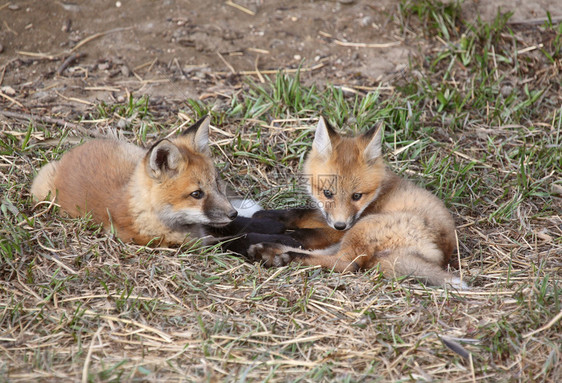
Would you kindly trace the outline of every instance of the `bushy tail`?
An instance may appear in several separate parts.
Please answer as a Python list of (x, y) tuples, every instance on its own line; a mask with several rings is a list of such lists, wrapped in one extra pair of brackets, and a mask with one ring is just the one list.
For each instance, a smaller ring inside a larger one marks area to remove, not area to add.
[(50, 162), (41, 168), (34, 180), (31, 187), (31, 193), (36, 201), (44, 200), (48, 197), (50, 192), (50, 199), (53, 200), (56, 195), (54, 180), (58, 166), (58, 162)]
[(468, 289), (468, 285), (453, 275), (444, 270), (437, 264), (427, 261), (419, 254), (411, 249), (397, 249), (389, 254), (379, 258), (381, 270), (384, 275), (388, 277), (399, 277), (410, 276), (432, 285), (439, 286), (447, 286), (462, 290)]

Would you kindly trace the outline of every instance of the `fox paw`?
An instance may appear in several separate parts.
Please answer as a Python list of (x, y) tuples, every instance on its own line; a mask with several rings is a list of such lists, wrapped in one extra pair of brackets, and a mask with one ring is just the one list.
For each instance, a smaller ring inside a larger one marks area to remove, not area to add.
[(261, 243), (250, 246), (248, 253), (254, 260), (261, 261), (268, 267), (279, 267), (284, 266), (288, 264), (293, 260), (293, 256), (286, 252), (285, 253), (286, 247), (280, 244), (272, 243)]

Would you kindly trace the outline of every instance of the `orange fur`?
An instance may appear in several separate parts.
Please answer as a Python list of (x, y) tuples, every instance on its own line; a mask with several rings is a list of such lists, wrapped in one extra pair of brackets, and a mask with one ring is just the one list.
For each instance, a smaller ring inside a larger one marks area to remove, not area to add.
[(227, 200), (208, 152), (208, 132), (209, 118), (205, 117), (175, 139), (160, 141), (147, 151), (130, 143), (109, 139), (92, 140), (69, 151), (60, 160), (45, 165), (39, 172), (32, 185), (31, 191), (35, 199), (55, 198), (62, 209), (75, 218), (90, 213), (96, 222), (103, 224), (106, 229), (113, 228), (122, 240), (146, 245), (156, 237), (161, 244), (181, 244), (189, 237), (201, 237), (206, 235), (202, 225), (221, 226), (228, 224), (236, 217), (236, 211)]
[[(319, 265), (339, 271), (366, 269), (379, 266), (385, 276), (390, 277), (411, 275), (435, 285), (451, 284), (457, 287), (467, 287), (463, 283), (443, 269), (456, 245), (454, 221), (442, 202), (429, 192), (398, 176), (388, 169), (382, 159), (382, 129), (378, 129), (356, 137), (345, 137), (337, 134), (320, 119), (312, 149), (304, 165), (304, 171), (310, 179), (309, 192), (318, 205), (328, 227), (341, 233), (340, 237), (327, 235), (323, 250), (316, 247), (317, 239), (307, 241), (307, 230), (300, 232), (297, 227), (294, 235), (308, 250), (302, 250), (269, 243), (255, 245), (250, 248), (249, 254), (262, 259), (269, 265), (283, 265), (294, 260), (307, 265)], [(285, 220), (293, 223), (306, 222), (306, 214), (284, 210)], [(318, 212), (310, 211), (310, 216), (314, 217)]]

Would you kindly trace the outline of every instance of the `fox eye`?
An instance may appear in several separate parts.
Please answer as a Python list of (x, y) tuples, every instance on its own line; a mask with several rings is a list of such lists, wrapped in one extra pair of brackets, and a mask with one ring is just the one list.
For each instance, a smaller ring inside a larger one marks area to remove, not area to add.
[(361, 193), (354, 193), (352, 196), (352, 200), (355, 201), (357, 201), (361, 199), (363, 194)]
[(200, 190), (197, 190), (190, 193), (190, 196), (196, 199), (200, 199), (203, 198), (204, 194), (204, 192)]
[(325, 189), (324, 191), (323, 189), (323, 193), (325, 197), (329, 199), (333, 198), (333, 193), (329, 190)]

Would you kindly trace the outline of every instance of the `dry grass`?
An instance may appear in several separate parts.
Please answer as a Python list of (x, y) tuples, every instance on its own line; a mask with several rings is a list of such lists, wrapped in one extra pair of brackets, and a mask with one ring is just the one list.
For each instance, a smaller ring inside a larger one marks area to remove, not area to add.
[[(399, 172), (426, 185), (447, 202), (457, 220), (459, 241), (458, 271), (473, 288), (465, 293), (425, 287), (413, 281), (385, 281), (376, 271), (341, 274), (293, 265), (271, 270), (215, 249), (199, 249), (188, 244), (179, 249), (153, 249), (120, 243), (86, 220), (64, 218), (55, 206), (33, 205), (27, 193), (34, 173), (45, 161), (55, 158), (77, 141), (73, 132), (53, 123), (29, 123), (16, 118), (0, 120), (1, 217), (0, 242), (0, 381), (334, 381), (561, 381), (562, 373), (561, 281), (562, 271), (561, 150), (562, 136), (560, 27), (526, 26), (514, 31), (499, 19), (489, 25), (474, 25), (472, 30), (453, 17), (447, 44), (429, 40), (427, 55), (390, 85), (396, 92), (353, 95), (336, 87), (317, 89), (304, 86), (294, 76), (279, 76), (262, 87), (245, 85), (229, 104), (212, 112), (217, 129), (212, 131), (218, 165), (229, 183), (274, 208), (303, 200), (295, 191), (298, 168), (310, 144), (310, 129), (320, 109), (334, 122), (362, 130), (380, 118), (386, 122), (388, 163)], [(124, 131), (127, 138), (138, 142), (169, 134), (186, 120), (169, 110), (164, 112), (149, 101), (132, 99), (130, 103), (91, 109), (100, 129), (126, 118), (132, 123)], [(411, 10), (404, 1), (405, 35), (430, 24), (433, 2), (421, 2), (430, 8)], [(189, 115), (201, 115), (213, 106), (213, 98), (207, 104), (191, 101)], [(523, 48), (535, 46), (538, 38), (544, 38), (544, 48), (520, 53)]]

